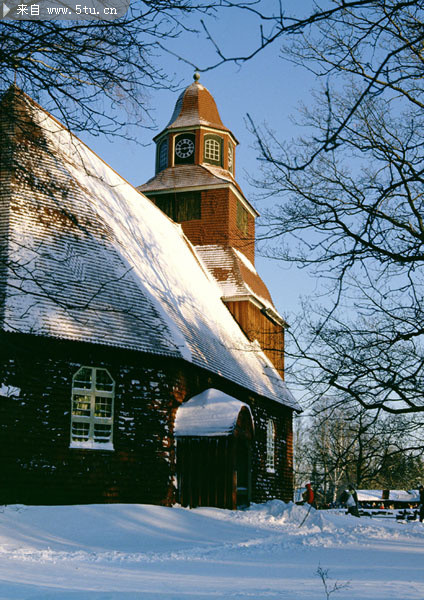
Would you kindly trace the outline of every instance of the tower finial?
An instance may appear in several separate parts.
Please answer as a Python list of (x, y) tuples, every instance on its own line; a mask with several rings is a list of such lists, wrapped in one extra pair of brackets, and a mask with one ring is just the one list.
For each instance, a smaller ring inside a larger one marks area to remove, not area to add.
[(196, 71), (193, 76), (194, 81), (197, 82), (199, 81), (200, 77), (200, 73), (197, 71)]

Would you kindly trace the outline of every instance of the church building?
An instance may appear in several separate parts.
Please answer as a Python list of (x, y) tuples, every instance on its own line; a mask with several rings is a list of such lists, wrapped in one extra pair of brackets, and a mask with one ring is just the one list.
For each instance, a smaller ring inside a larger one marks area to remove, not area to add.
[(0, 105), (2, 159), (0, 179), (0, 503), (55, 504), (119, 502), (234, 508), (274, 498), (292, 500), (292, 414), (300, 408), (284, 382), (284, 323), (255, 267), (255, 220), (259, 214), (244, 195), (235, 178), (237, 138), (221, 121), (215, 101), (197, 76), (179, 97), (169, 124), (156, 137), (155, 177), (135, 189), (59, 122), (14, 85), (3, 95)]

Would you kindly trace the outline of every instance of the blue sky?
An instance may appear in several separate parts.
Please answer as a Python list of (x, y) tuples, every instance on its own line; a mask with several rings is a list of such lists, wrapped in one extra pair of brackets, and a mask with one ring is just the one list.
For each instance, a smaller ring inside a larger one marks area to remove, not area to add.
[[(214, 97), (224, 124), (231, 129), (239, 141), (236, 157), (236, 177), (246, 196), (260, 212), (265, 206), (256, 198), (257, 192), (249, 183), (248, 174), (259, 174), (259, 164), (252, 134), (247, 130), (246, 119), (247, 112), (259, 124), (265, 122), (285, 140), (289, 140), (300, 133), (291, 120), (301, 102), (308, 103), (316, 80), (305, 70), (293, 65), (280, 57), (280, 44), (267, 49), (241, 67), (230, 63), (201, 74), (200, 82), (207, 87)], [(85, 135), (81, 136), (101, 157), (133, 185), (141, 185), (154, 174), (154, 145), (150, 139), (166, 125), (172, 113), (179, 91), (152, 91), (147, 101), (152, 109), (157, 126), (156, 131), (141, 128), (137, 133), (138, 144), (116, 138), (110, 141)], [(314, 281), (303, 271), (257, 256), (256, 266), (269, 288), (277, 308), (289, 320), (296, 313), (300, 295), (308, 294), (314, 288)], [(245, 13), (234, 13), (224, 12), (222, 18), (206, 20), (218, 43), (229, 53), (249, 52), (259, 40), (258, 22)], [(215, 57), (213, 46), (200, 35), (184, 34), (169, 46), (172, 50), (196, 64), (201, 68), (214, 61)], [(171, 55), (158, 56), (157, 62), (180, 83), (180, 91), (192, 82), (194, 69)], [(294, 14), (299, 12), (298, 3), (286, 0), (285, 7)], [(309, 0), (302, 4), (303, 9), (309, 5)], [(273, 2), (267, 1), (264, 6), (270, 7)], [(197, 19), (195, 25), (200, 26)]]

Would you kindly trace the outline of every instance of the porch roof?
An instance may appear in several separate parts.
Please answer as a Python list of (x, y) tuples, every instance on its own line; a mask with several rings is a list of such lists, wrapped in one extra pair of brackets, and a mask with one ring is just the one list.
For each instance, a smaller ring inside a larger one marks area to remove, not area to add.
[(176, 416), (174, 432), (176, 437), (210, 437), (230, 435), (235, 429), (240, 412), (243, 408), (247, 408), (251, 417), (250, 407), (246, 404), (227, 394), (217, 389), (210, 388), (193, 397), (178, 408)]

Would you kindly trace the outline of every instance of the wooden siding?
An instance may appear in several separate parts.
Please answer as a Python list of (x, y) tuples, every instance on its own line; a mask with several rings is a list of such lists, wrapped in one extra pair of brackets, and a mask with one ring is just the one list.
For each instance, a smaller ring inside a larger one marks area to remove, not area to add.
[(262, 313), (259, 308), (249, 301), (227, 301), (226, 305), (248, 338), (252, 341), (257, 339), (263, 351), (273, 364), (284, 380), (284, 328), (270, 320), (267, 316)]
[[(252, 455), (252, 501), (259, 503), (275, 498), (279, 498), (286, 502), (293, 500), (293, 451), (292, 418), (291, 411), (285, 407), (275, 407), (272, 402), (260, 401), (252, 398), (250, 404), (255, 424), (255, 440), (254, 451)], [(275, 448), (275, 471), (267, 471), (266, 466), (267, 422), (271, 417), (274, 421), (276, 433)]]
[(236, 497), (234, 475), (234, 438), (228, 436), (216, 438), (180, 438), (177, 443), (178, 467), (178, 486), (180, 503), (184, 506), (189, 506), (193, 508), (199, 506), (213, 506), (231, 509), (236, 508)]
[[(252, 501), (257, 502), (272, 498), (292, 499), (292, 463), (291, 410), (259, 396), (253, 396), (243, 388), (181, 360), (100, 346), (17, 334), (0, 334), (0, 384), (18, 389), (12, 397), (0, 396), (0, 503), (53, 504), (131, 502), (171, 505), (178, 499), (175, 484), (176, 458), (173, 424), (176, 411), (181, 402), (210, 387), (215, 387), (249, 404), (254, 418), (255, 434), (252, 446)], [(69, 449), (72, 375), (82, 366), (106, 367), (116, 382), (114, 420), (114, 451)], [(266, 418), (275, 418), (278, 438), (275, 473), (267, 473), (265, 466)], [(230, 477), (228, 468), (208, 465), (198, 464), (199, 482), (192, 484), (203, 490), (201, 471), (216, 470), (216, 477)], [(233, 507), (237, 502), (233, 480), (222, 485), (232, 487), (231, 503)], [(217, 505), (223, 505), (229, 500), (226, 492), (227, 500), (217, 498)], [(231, 450), (224, 460), (234, 461)]]

